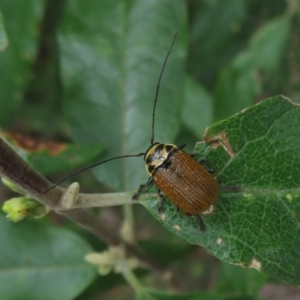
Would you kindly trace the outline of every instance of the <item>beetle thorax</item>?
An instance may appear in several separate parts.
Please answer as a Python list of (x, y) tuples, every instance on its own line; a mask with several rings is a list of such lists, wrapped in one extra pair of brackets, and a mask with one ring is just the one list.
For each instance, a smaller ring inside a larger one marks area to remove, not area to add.
[(176, 148), (176, 146), (172, 144), (166, 144), (154, 143), (154, 144), (150, 146), (148, 150), (146, 152), (144, 157), (146, 164), (146, 168), (149, 175), (152, 176), (154, 171), (159, 167), (163, 165), (164, 163), (168, 158), (171, 152), (173, 152), (172, 150)]

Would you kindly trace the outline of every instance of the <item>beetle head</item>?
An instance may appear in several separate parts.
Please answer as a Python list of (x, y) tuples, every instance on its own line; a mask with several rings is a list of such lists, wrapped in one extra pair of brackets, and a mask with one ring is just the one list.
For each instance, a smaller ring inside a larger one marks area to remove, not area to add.
[(149, 175), (152, 176), (153, 172), (164, 163), (169, 156), (170, 152), (174, 149), (176, 148), (176, 146), (172, 144), (168, 144), (154, 143), (149, 147), (145, 153), (144, 158), (144, 159), (146, 163), (146, 168)]

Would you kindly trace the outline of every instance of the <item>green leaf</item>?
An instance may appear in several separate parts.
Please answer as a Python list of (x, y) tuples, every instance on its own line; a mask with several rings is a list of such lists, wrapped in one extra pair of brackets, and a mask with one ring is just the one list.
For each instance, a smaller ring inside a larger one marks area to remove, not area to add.
[[(187, 40), (187, 20), (185, 3), (181, 1), (151, 1), (103, 0), (100, 5), (93, 0), (68, 2), (60, 33), (60, 45), (62, 56), (62, 68), (65, 91), (65, 111), (75, 139), (82, 143), (105, 143), (108, 147), (107, 158), (128, 154), (135, 154), (146, 150), (150, 144), (152, 108), (159, 75), (174, 34), (178, 29), (178, 35), (163, 76), (156, 113), (155, 132), (155, 140), (173, 141), (179, 129), (178, 119), (180, 115), (184, 89), (184, 68)], [(146, 174), (144, 164), (141, 158), (110, 162), (95, 170), (96, 177), (117, 190), (127, 190), (135, 188)]]
[(8, 41), (7, 36), (5, 31), (4, 22), (4, 21), (1, 9), (0, 10), (0, 52), (2, 52), (8, 45)]
[(175, 300), (197, 300), (201, 299), (210, 300), (241, 300), (239, 299), (247, 300), (257, 300), (261, 299), (261, 298), (253, 296), (241, 296), (243, 297), (237, 296), (228, 296), (224, 294), (213, 293), (197, 292), (192, 293), (180, 294), (168, 293), (164, 291), (145, 289), (144, 288), (143, 292), (138, 295), (137, 299), (140, 300), (166, 300), (170, 299)]
[(220, 293), (229, 294), (233, 291), (240, 295), (251, 295), (256, 296), (259, 292), (267, 282), (267, 276), (260, 273), (253, 269), (247, 269), (243, 268), (223, 262), (221, 262), (220, 266), (220, 270), (218, 276), (216, 291)]
[(214, 93), (215, 99), (215, 116), (216, 120), (220, 120), (252, 104), (254, 99), (261, 93), (263, 86), (263, 81), (259, 74), (262, 71), (268, 74), (278, 66), (283, 55), (288, 38), (290, 23), (290, 19), (286, 17), (273, 20), (265, 23), (263, 27), (252, 36), (248, 50), (238, 54), (232, 61), (229, 66), (222, 70), (216, 84)]
[(290, 19), (286, 16), (280, 18), (272, 20), (268, 22), (259, 30), (255, 34), (250, 41), (250, 52), (253, 57), (252, 64), (253, 62), (252, 68), (258, 68), (270, 72), (275, 69), (278, 65), (287, 44), (288, 39), (289, 35), (290, 23)]
[(251, 68), (252, 60), (252, 56), (247, 53), (242, 53), (237, 55), (230, 65), (221, 71), (216, 84), (214, 92), (215, 106), (215, 119), (218, 120), (222, 119), (252, 104), (256, 96), (261, 93), (262, 87), (257, 81), (255, 71)]
[(203, 136), (205, 128), (209, 126), (212, 122), (213, 116), (213, 110), (212, 106), (213, 104), (213, 100), (211, 96), (207, 90), (196, 82), (191, 76), (187, 76), (185, 82), (185, 104), (183, 108), (183, 114), (182, 119), (185, 126), (195, 134), (195, 136)]
[(143, 292), (138, 295), (137, 299), (140, 300), (165, 300), (169, 299), (188, 300), (196, 300), (200, 299), (211, 300), (224, 300), (227, 298), (223, 295), (211, 294), (199, 292), (197, 293), (177, 294), (171, 293), (167, 293), (163, 291), (146, 289)]
[(158, 220), (168, 229), (189, 243), (198, 244), (204, 247), (211, 253), (221, 259), (230, 263), (258, 269), (265, 274), (295, 285), (300, 285), (300, 243), (298, 237), (300, 233), (300, 196), (299, 192), (300, 180), (299, 168), (300, 160), (299, 126), (300, 122), (300, 107), (280, 95), (266, 100), (210, 127), (204, 138), (205, 142), (199, 143), (196, 148), (196, 157), (207, 157), (207, 168), (215, 170), (225, 185), (230, 186), (240, 186), (240, 192), (235, 192), (220, 188), (214, 215), (203, 217), (207, 228), (206, 232), (200, 233), (194, 218), (177, 213), (173, 204), (168, 200), (163, 215), (159, 215), (157, 210), (158, 200), (142, 202)]
[(14, 1), (0, 1), (1, 9), (6, 22), (7, 35), (10, 41), (10, 43), (5, 52), (0, 53), (0, 60), (1, 70), (5, 70), (0, 73), (0, 88), (1, 92), (0, 111), (0, 126), (4, 126), (11, 123), (20, 104), (23, 99), (23, 95), (26, 85), (30, 79), (31, 65), (35, 57), (37, 49), (38, 36), (37, 25), (40, 21), (43, 13), (44, 2), (37, 0), (30, 0), (25, 2), (20, 0)]
[(66, 144), (63, 150), (57, 154), (52, 154), (45, 150), (39, 151), (27, 155), (28, 162), (43, 174), (49, 176), (60, 172), (73, 171), (80, 167), (85, 166), (92, 161), (96, 160), (101, 161), (100, 156), (104, 151), (104, 146), (100, 145), (80, 145)]
[(96, 274), (96, 269), (91, 266), (84, 261), (84, 255), (91, 251), (91, 247), (75, 234), (67, 230), (46, 225), (39, 221), (24, 221), (18, 225), (8, 222), (1, 213), (0, 218), (0, 233), (1, 241), (0, 250), (1, 254), (0, 259), (0, 293), (2, 299), (25, 299), (42, 299), (46, 300), (59, 299), (72, 299), (87, 287)]
[(212, 86), (218, 73), (231, 56), (236, 52), (236, 49), (241, 47), (240, 31), (244, 20), (247, 16), (247, 10), (248, 0), (232, 0), (230, 1), (192, 1), (189, 15), (190, 21), (191, 43), (189, 59), (189, 68), (192, 72), (193, 76), (206, 86)]

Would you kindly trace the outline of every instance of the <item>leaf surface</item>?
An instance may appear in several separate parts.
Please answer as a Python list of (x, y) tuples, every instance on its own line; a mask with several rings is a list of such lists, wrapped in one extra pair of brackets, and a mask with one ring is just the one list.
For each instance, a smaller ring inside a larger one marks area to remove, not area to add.
[(204, 141), (197, 144), (195, 152), (197, 158), (203, 157), (207, 158), (207, 168), (215, 170), (225, 185), (230, 186), (239, 186), (241, 191), (235, 192), (220, 188), (214, 214), (202, 217), (207, 227), (207, 232), (200, 233), (194, 218), (177, 213), (175, 208), (171, 201), (167, 201), (163, 215), (159, 215), (157, 209), (158, 201), (147, 201), (143, 203), (160, 222), (168, 229), (189, 243), (198, 244), (204, 247), (214, 255), (223, 260), (233, 264), (255, 268), (268, 275), (295, 285), (300, 284), (300, 205), (300, 142), (299, 137), (300, 107), (281, 96), (277, 96), (268, 99), (210, 127), (205, 134)]
[[(238, 300), (242, 299), (238, 294), (238, 296), (232, 295), (234, 296), (228, 296), (224, 294), (220, 293), (212, 293), (200, 292), (188, 293), (184, 294), (182, 293), (180, 294), (168, 293), (164, 291), (145, 289), (144, 292), (139, 294), (137, 298), (139, 300), (166, 300), (170, 299), (175, 300), (196, 300), (200, 299), (211, 300)], [(260, 297), (252, 296), (246, 296), (248, 298), (242, 298), (244, 299), (251, 300), (261, 300), (261, 298)]]
[(197, 136), (202, 136), (204, 131), (207, 126), (212, 123), (213, 107), (213, 101), (212, 97), (208, 91), (204, 87), (199, 84), (190, 76), (186, 76), (185, 83), (185, 104), (183, 108), (183, 112), (182, 119), (184, 125)]
[(5, 70), (0, 73), (0, 88), (1, 92), (0, 111), (0, 126), (6, 126), (11, 123), (21, 102), (22, 102), (24, 90), (30, 79), (31, 65), (35, 57), (37, 49), (38, 33), (36, 28), (42, 17), (44, 3), (37, 0), (30, 0), (25, 2), (21, 0), (15, 1), (1, 1), (1, 7), (3, 15), (5, 19), (5, 27), (10, 43), (3, 53), (0, 54), (0, 60), (1, 70)]
[(286, 14), (284, 17), (278, 18), (265, 23), (250, 39), (248, 49), (236, 55), (236, 56), (228, 66), (221, 71), (215, 87), (214, 97), (216, 106), (215, 109), (215, 116), (216, 120), (221, 120), (252, 104), (254, 100), (263, 90), (264, 77), (261, 75), (272, 76), (272, 71), (278, 68), (283, 57), (287, 44), (289, 33), (291, 20)]
[(27, 299), (42, 299), (46, 300), (59, 299), (72, 299), (88, 286), (96, 274), (96, 269), (84, 261), (84, 255), (91, 251), (91, 247), (86, 242), (70, 231), (60, 228), (55, 228), (44, 224), (40, 221), (26, 221), (16, 224), (9, 222), (1, 213), (0, 218), (0, 235), (1, 241), (0, 250), (1, 254), (0, 259), (0, 293), (2, 299), (24, 299), (25, 294)]
[[(62, 68), (65, 91), (65, 111), (75, 139), (81, 143), (102, 143), (108, 146), (107, 158), (146, 151), (150, 143), (152, 108), (158, 79), (165, 58), (175, 32), (179, 32), (163, 76), (156, 113), (155, 132), (155, 141), (173, 141), (180, 126), (178, 119), (180, 115), (184, 90), (184, 67), (187, 37), (186, 9), (184, 2), (164, 1), (128, 1), (122, 0), (114, 1), (106, 0), (101, 2), (101, 7), (96, 1), (69, 1), (60, 32), (60, 44), (62, 51)], [(110, 162), (93, 171), (99, 179), (117, 190), (127, 190), (136, 188), (146, 174), (142, 158)]]
[(0, 8), (0, 52), (1, 52), (7, 47), (8, 43), (7, 35), (6, 34), (5, 29), (3, 16)]

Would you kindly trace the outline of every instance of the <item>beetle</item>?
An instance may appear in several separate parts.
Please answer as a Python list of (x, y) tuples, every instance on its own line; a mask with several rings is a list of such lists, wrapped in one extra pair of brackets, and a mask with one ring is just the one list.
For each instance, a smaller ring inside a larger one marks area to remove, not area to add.
[(174, 36), (170, 47), (163, 64), (158, 81), (157, 85), (152, 114), (152, 133), (149, 147), (146, 152), (130, 155), (117, 156), (91, 165), (73, 173), (58, 182), (46, 192), (58, 185), (64, 180), (91, 168), (110, 161), (121, 158), (143, 156), (149, 176), (148, 183), (140, 185), (137, 191), (133, 194), (132, 199), (136, 200), (144, 189), (149, 187), (155, 184), (158, 191), (158, 195), (161, 200), (159, 210), (161, 213), (164, 201), (166, 195), (176, 206), (177, 210), (181, 210), (186, 214), (195, 216), (201, 231), (205, 231), (205, 226), (199, 214), (205, 215), (213, 213), (215, 203), (218, 193), (218, 183), (211, 174), (213, 172), (206, 169), (203, 165), (203, 160), (197, 162), (193, 157), (183, 150), (185, 144), (178, 146), (171, 144), (165, 144), (154, 142), (154, 126), (156, 105), (162, 76), (168, 59), (173, 47), (176, 37), (177, 31)]
[(164, 196), (161, 191), (176, 205), (178, 209), (182, 209), (186, 213), (192, 215), (205, 214), (209, 214), (213, 212), (215, 202), (218, 192), (218, 185), (216, 181), (208, 171), (200, 163), (193, 159), (191, 155), (187, 154), (183, 149), (185, 145), (178, 146), (171, 144), (163, 144), (156, 142), (149, 147), (144, 156), (147, 171), (150, 177), (147, 183), (140, 186), (137, 192), (133, 195), (133, 199), (137, 199), (142, 190), (154, 183), (158, 189), (159, 196), (163, 203)]

